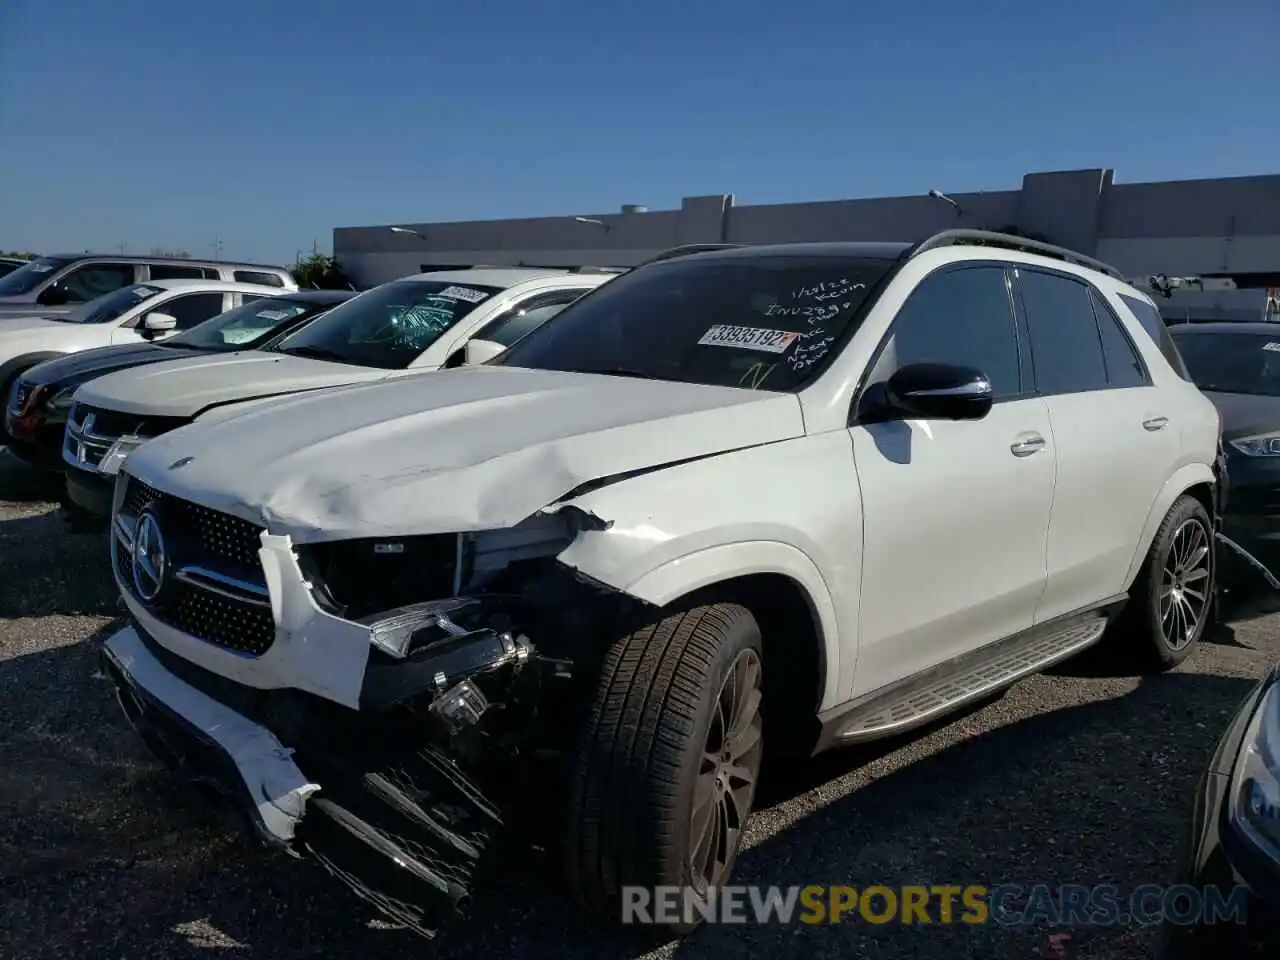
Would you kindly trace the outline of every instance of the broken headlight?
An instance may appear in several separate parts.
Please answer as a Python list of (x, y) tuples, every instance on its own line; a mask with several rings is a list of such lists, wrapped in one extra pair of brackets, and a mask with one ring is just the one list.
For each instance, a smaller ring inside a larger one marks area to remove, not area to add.
[(369, 636), (371, 644), (398, 659), (405, 657), (412, 647), (415, 637), (422, 633), (439, 629), (444, 635), (458, 637), (471, 632), (457, 623), (448, 615), (474, 605), (476, 601), (464, 598), (449, 598), (413, 604), (363, 619), (361, 623), (369, 627)]
[(566, 509), (551, 513), (537, 514), (509, 528), (469, 533), (375, 538), (312, 544), (297, 547), (298, 561), (318, 603), (329, 612), (348, 620), (369, 623), (371, 617), (391, 618), (404, 608), (417, 608), (425, 601), (434, 601), (485, 590), (506, 572), (527, 563), (553, 557), (567, 547), (590, 520), (578, 510)]

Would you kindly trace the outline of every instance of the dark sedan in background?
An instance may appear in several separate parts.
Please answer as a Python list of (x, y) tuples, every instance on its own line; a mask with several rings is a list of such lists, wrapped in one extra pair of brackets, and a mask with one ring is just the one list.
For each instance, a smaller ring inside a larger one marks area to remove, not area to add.
[(252, 301), (212, 318), (179, 335), (157, 343), (103, 347), (40, 363), (24, 372), (14, 385), (6, 406), (4, 425), (12, 454), (41, 469), (62, 471), (63, 461), (61, 453), (67, 416), (75, 390), (86, 382), (119, 370), (180, 358), (195, 352), (225, 352), (266, 349), (323, 313), (356, 295), (353, 291), (297, 291)]
[[(1222, 419), (1228, 488), (1221, 532), (1258, 561), (1274, 576), (1280, 575), (1280, 323), (1246, 322), (1218, 322), (1176, 325), (1168, 328), (1192, 380), (1218, 408)], [(1261, 571), (1249, 569), (1250, 563), (1228, 549), (1221, 552), (1220, 580), (1228, 619), (1240, 619), (1280, 610), (1280, 593)]]
[[(1223, 736), (1196, 792), (1190, 842), (1178, 881), (1202, 890), (1212, 886), (1225, 901), (1237, 890), (1247, 891), (1244, 917), (1167, 926), (1159, 960), (1209, 960), (1280, 956), (1280, 670), (1277, 666), (1246, 698)], [(1252, 557), (1248, 560), (1230, 549), (1219, 550), (1220, 615), (1227, 620), (1243, 619), (1280, 610), (1277, 575), (1280, 571), (1280, 323), (1216, 322), (1171, 326), (1170, 332), (1191, 378), (1221, 411), (1228, 490), (1222, 520), (1222, 533)]]

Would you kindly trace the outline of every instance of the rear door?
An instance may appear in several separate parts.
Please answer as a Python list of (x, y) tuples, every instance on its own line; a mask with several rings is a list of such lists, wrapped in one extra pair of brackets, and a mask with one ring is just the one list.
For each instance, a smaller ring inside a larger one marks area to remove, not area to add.
[(1036, 623), (1099, 604), (1124, 592), (1128, 571), (1154, 498), (1175, 466), (1179, 453), (1179, 433), (1174, 410), (1165, 404), (1129, 335), (1102, 295), (1089, 283), (1076, 275), (1022, 265), (1015, 270), (1015, 285), (1025, 318), (1037, 392), (1046, 400), (1057, 455), (1053, 505), (1048, 534), (1046, 591), (1036, 613)]

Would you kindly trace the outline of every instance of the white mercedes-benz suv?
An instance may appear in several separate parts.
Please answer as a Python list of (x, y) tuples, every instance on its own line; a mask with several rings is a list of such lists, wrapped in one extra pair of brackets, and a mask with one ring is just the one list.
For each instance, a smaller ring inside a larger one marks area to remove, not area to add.
[(629, 888), (681, 887), (681, 931), (695, 925), (728, 877), (751, 809), (764, 745), (809, 752), (904, 732), (1103, 641), (1125, 662), (1156, 671), (1180, 662), (1205, 629), (1213, 594), (1219, 421), (1213, 405), (1180, 375), (1163, 329), (1147, 330), (1127, 303), (1147, 300), (1106, 265), (1042, 243), (953, 230), (917, 244), (838, 243), (743, 247), (676, 256), (634, 269), (582, 298), (488, 364), (421, 377), (334, 389), (274, 401), (224, 421), (179, 428), (130, 455), (116, 484), (112, 563), (132, 622), (105, 642), (104, 660), (130, 719), (162, 759), (222, 788), (261, 838), (316, 859), (383, 909), (420, 931), (435, 929), (437, 905), (463, 902), (507, 813), (521, 805), (514, 772), (532, 757), (565, 786), (564, 860), (577, 893), (597, 913), (618, 918)]

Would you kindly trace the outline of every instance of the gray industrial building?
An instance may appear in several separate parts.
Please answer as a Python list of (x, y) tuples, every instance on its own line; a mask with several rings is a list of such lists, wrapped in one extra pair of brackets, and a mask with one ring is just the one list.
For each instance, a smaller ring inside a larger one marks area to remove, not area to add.
[(655, 210), (629, 205), (617, 213), (467, 222), (413, 222), (334, 229), (334, 254), (357, 286), (370, 286), (417, 272), (473, 264), (630, 266), (675, 245), (698, 242), (774, 242), (852, 240), (915, 240), (947, 228), (1015, 229), (1026, 236), (1037, 236), (1109, 262), (1127, 276), (1232, 274), (1241, 290), (1179, 293), (1161, 304), (1168, 318), (1260, 318), (1267, 302), (1267, 287), (1280, 288), (1280, 175), (1125, 184), (1116, 182), (1110, 168), (1025, 174), (1018, 189), (929, 196), (930, 183), (920, 196), (738, 206), (729, 194), (684, 198), (678, 210)]

